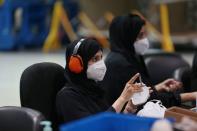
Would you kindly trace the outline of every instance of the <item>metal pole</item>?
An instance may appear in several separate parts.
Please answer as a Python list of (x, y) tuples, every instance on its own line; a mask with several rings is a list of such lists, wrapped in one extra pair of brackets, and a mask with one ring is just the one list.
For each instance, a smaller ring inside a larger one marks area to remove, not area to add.
[(174, 51), (174, 47), (172, 41), (170, 37), (170, 31), (169, 20), (168, 9), (166, 4), (160, 4), (160, 10), (161, 24), (162, 34), (163, 32), (162, 40), (163, 38), (162, 43), (162, 47), (165, 51), (172, 52)]

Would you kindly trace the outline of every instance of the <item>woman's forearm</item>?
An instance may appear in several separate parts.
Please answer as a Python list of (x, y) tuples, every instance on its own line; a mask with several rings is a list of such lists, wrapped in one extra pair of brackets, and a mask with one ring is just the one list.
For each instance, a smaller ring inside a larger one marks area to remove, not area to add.
[(197, 92), (192, 92), (190, 93), (184, 93), (180, 94), (181, 98), (182, 103), (183, 102), (196, 100), (197, 94)]
[(121, 112), (122, 109), (124, 105), (128, 100), (129, 102), (129, 100), (134, 93), (140, 92), (142, 91), (141, 86), (142, 85), (137, 84), (133, 84), (139, 76), (140, 74), (138, 73), (134, 75), (126, 84), (123, 91), (122, 92), (119, 98), (113, 103), (112, 107), (115, 109), (117, 113)]
[(116, 110), (117, 113), (121, 112), (122, 109), (125, 103), (127, 102), (124, 98), (120, 97), (113, 103), (112, 107)]

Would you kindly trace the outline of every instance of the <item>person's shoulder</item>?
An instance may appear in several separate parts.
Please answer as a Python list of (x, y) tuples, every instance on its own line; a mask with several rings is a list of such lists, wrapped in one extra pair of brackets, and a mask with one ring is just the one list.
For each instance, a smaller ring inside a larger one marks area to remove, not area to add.
[(65, 111), (70, 110), (74, 110), (71, 108), (73, 108), (79, 105), (80, 102), (81, 104), (81, 99), (82, 99), (79, 93), (78, 93), (74, 90), (73, 86), (64, 86), (58, 93), (56, 96), (56, 104), (57, 108), (63, 109)]
[(121, 53), (115, 52), (111, 52), (107, 55), (106, 59), (110, 59), (115, 60), (124, 59), (124, 57)]
[(123, 66), (129, 64), (129, 63), (125, 57), (120, 53), (114, 52), (110, 52), (107, 56), (105, 60), (106, 64), (109, 64), (119, 66)]
[(77, 96), (75, 95), (79, 95), (77, 93), (72, 86), (68, 85), (65, 86), (58, 92), (57, 97), (61, 98), (66, 97), (67, 98), (68, 97), (72, 97), (70, 98)]

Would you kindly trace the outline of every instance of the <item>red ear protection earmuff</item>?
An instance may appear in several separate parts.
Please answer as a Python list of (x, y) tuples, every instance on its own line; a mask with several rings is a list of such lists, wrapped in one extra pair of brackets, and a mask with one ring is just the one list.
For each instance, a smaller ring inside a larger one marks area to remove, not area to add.
[(79, 48), (82, 43), (85, 39), (81, 39), (76, 45), (74, 48), (73, 53), (71, 56), (68, 64), (69, 68), (70, 71), (77, 74), (82, 72), (84, 67), (83, 66), (83, 61), (80, 55), (77, 54)]

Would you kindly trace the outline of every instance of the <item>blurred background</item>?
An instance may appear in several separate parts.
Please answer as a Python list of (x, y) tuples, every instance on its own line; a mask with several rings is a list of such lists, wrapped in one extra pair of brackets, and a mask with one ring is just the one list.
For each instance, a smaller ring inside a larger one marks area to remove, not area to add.
[(108, 31), (109, 25), (114, 16), (130, 13), (135, 13), (141, 15), (147, 22), (148, 37), (151, 44), (151, 48), (150, 52), (156, 50), (167, 52), (176, 53), (182, 56), (189, 64), (191, 67), (194, 53), (197, 48), (197, 0), (118, 0), (0, 0), (0, 106), (15, 105), (20, 107), (20, 100), (19, 87), (21, 75), (25, 68), (35, 63), (42, 62), (55, 62), (65, 67), (65, 53), (66, 45), (78, 38), (86, 36), (92, 36), (99, 40), (105, 49), (105, 55), (109, 50), (109, 46)]

